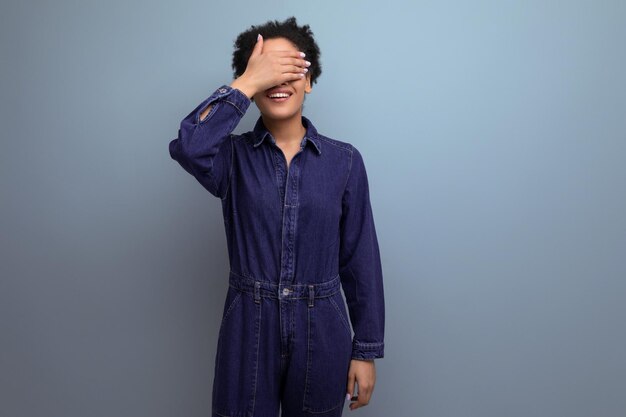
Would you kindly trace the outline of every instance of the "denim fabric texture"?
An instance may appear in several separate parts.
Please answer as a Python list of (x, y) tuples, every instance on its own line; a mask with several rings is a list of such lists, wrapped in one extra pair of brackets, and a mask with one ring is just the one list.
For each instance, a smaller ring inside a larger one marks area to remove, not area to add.
[[(242, 91), (223, 84), (183, 119), (177, 137), (169, 143), (170, 155), (207, 190), (221, 201), (230, 265), (229, 281), (217, 345), (213, 391), (213, 416), (278, 416), (280, 407), (283, 416), (315, 415), (340, 417), (345, 401), (348, 368), (351, 360), (383, 358), (385, 312), (382, 267), (370, 199), (367, 175), (362, 155), (353, 144), (321, 135), (309, 119), (301, 116), (306, 133), (288, 168), (285, 156), (259, 117), (252, 131), (238, 135), (232, 133), (252, 102)], [(206, 118), (200, 122), (200, 113), (213, 103), (212, 108)]]

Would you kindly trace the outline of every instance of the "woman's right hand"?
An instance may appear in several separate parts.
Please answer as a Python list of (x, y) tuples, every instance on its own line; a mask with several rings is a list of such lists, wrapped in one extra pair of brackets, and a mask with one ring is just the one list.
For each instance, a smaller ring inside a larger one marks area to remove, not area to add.
[(270, 51), (262, 52), (264, 39), (259, 34), (259, 38), (256, 43), (243, 74), (231, 83), (231, 87), (239, 89), (250, 98), (257, 93), (286, 82), (301, 79), (306, 75), (307, 64), (300, 52), (283, 50), (277, 51)]

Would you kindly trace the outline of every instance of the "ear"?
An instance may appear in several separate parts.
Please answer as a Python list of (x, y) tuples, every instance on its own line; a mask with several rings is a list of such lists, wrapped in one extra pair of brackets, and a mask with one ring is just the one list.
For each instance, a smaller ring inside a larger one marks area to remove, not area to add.
[(307, 73), (306, 77), (305, 92), (305, 93), (309, 93), (312, 91), (311, 78), (310, 73)]

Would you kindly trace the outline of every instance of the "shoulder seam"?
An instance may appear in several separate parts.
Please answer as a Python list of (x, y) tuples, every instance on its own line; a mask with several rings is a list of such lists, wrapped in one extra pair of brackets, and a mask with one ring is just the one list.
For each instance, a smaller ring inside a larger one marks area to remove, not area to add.
[(226, 189), (222, 198), (222, 200), (226, 199), (227, 198), (230, 187), (232, 181), (232, 177), (234, 161), (234, 138), (237, 136), (231, 133), (229, 135), (229, 139), (231, 147), (231, 160), (230, 167), (229, 176)]
[(352, 149), (350, 149), (350, 160), (349, 165), (348, 174), (346, 177), (346, 181), (344, 185), (344, 196), (350, 179), (352, 166), (353, 159), (353, 155), (354, 153)]
[(348, 144), (348, 146), (343, 145), (332, 139), (318, 133), (317, 137), (325, 142), (347, 151), (352, 152), (352, 145)]

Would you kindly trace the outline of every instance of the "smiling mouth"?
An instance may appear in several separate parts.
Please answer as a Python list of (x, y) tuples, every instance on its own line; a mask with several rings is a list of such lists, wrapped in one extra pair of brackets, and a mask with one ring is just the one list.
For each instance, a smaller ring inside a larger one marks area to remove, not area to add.
[(288, 100), (292, 94), (286, 93), (278, 93), (274, 94), (270, 94), (266, 96), (272, 101), (277, 103), (284, 102)]

